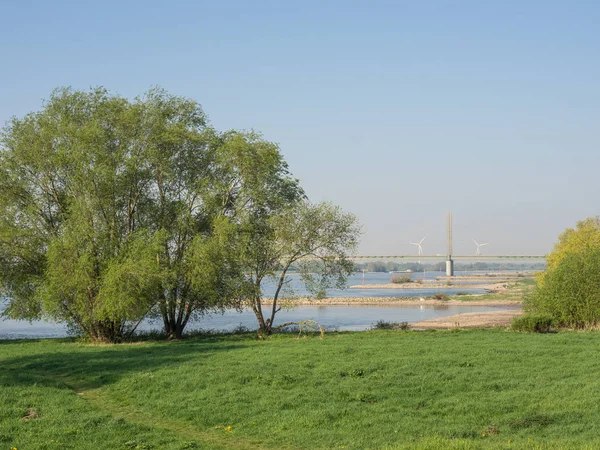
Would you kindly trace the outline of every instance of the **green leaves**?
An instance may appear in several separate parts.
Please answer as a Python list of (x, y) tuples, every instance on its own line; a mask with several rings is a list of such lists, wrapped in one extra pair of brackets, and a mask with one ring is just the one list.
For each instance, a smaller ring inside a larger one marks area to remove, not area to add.
[(555, 319), (559, 325), (581, 328), (586, 327), (596, 327), (600, 322), (600, 247), (590, 247), (577, 252), (567, 254), (556, 266), (545, 273), (544, 282), (537, 287), (533, 295), (527, 298), (524, 306), (527, 311), (549, 315)]
[(3, 131), (0, 150), (0, 290), (10, 299), (6, 314), (29, 319), (44, 316), (67, 323), (94, 339), (117, 341), (126, 328), (151, 313), (161, 315), (167, 334), (180, 338), (189, 319), (207, 312), (240, 306), (246, 300), (259, 309), (261, 281), (282, 271), (281, 285), (290, 266), (306, 259), (318, 270), (318, 277), (306, 269), (303, 274), (306, 283), (321, 295), (328, 286), (340, 286), (352, 268), (346, 254), (356, 245), (358, 233), (355, 218), (328, 204), (309, 205), (297, 179), (293, 178), (277, 145), (263, 139), (259, 133), (232, 131), (220, 133), (211, 128), (200, 105), (192, 100), (171, 95), (158, 87), (131, 101), (97, 87), (86, 92), (63, 88), (54, 91), (41, 110), (11, 122)]
[[(99, 88), (84, 92), (64, 88), (55, 90), (40, 111), (12, 121), (3, 132), (0, 160), (0, 263), (2, 289), (10, 299), (9, 313), (14, 316), (33, 318), (42, 313), (57, 320), (67, 321), (89, 334), (106, 322), (111, 322), (109, 334), (119, 333), (127, 320), (139, 320), (158, 299), (162, 290), (177, 282), (177, 271), (170, 264), (175, 242), (191, 243), (200, 221), (192, 211), (201, 209), (197, 186), (210, 165), (208, 145), (214, 133), (206, 131), (206, 117), (195, 101), (169, 95), (160, 89), (153, 89), (144, 97), (131, 102)], [(111, 340), (119, 337), (112, 335), (105, 338)]]

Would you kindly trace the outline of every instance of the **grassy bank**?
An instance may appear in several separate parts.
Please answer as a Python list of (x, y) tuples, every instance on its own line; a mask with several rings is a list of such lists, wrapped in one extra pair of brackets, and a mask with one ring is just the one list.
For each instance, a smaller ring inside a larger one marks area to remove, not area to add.
[(571, 332), (543, 335), (512, 333), (494, 330), (432, 332), (370, 332), (327, 335), (326, 340), (281, 336), (261, 343), (252, 336), (217, 337), (174, 342), (149, 342), (112, 346), (96, 346), (60, 340), (26, 341), (0, 341), (0, 449), (200, 449), (476, 448), (599, 448), (600, 440), (595, 428), (600, 418), (597, 404), (600, 397), (600, 334)]
[(463, 301), (494, 301), (498, 300), (509, 301), (515, 301), (522, 302), (525, 297), (532, 292), (536, 284), (536, 280), (531, 278), (525, 278), (507, 282), (507, 289), (502, 291), (478, 295), (461, 295), (457, 294), (450, 297), (453, 299)]

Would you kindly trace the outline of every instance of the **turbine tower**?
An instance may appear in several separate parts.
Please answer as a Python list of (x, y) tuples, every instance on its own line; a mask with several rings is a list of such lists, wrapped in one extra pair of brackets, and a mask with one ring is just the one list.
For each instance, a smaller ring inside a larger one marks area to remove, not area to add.
[(477, 256), (481, 255), (480, 248), (489, 244), (490, 243), (484, 243), (480, 244), (476, 242), (473, 238), (473, 241), (477, 247), (476, 252), (476, 254)]

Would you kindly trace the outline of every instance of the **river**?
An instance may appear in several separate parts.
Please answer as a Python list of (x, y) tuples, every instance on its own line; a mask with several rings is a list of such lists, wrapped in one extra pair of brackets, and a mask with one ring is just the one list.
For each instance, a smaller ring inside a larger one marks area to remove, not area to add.
[[(290, 310), (283, 310), (278, 313), (275, 323), (313, 319), (325, 327), (342, 331), (367, 329), (380, 320), (395, 322), (412, 322), (470, 312), (483, 312), (507, 308), (475, 306), (424, 305), (410, 306), (356, 306), (298, 306)], [(31, 323), (26, 321), (0, 320), (0, 339), (67, 337), (65, 325), (43, 321), (35, 321)], [(459, 291), (475, 294), (486, 292), (482, 289), (461, 289), (459, 283), (450, 288), (432, 289), (355, 289), (329, 290), (326, 297), (429, 297), (435, 293), (453, 294)], [(227, 311), (223, 314), (212, 314), (189, 324), (187, 329), (194, 330), (199, 329), (221, 331), (228, 331), (240, 326), (252, 329), (256, 328), (256, 319), (251, 311), (246, 310), (241, 312), (235, 311)], [(298, 274), (292, 274), (290, 283), (287, 289), (287, 295), (306, 296), (307, 292), (303, 287)], [(364, 284), (382, 284), (389, 283), (392, 275), (387, 273), (364, 273)], [(140, 331), (160, 330), (160, 322), (145, 321), (139, 327)], [(348, 286), (363, 284), (363, 274), (355, 274), (348, 278)], [(274, 283), (265, 285), (266, 297), (274, 291)], [(444, 275), (440, 272), (428, 272), (424, 274), (428, 278)], [(413, 274), (413, 278), (423, 278), (423, 273)]]

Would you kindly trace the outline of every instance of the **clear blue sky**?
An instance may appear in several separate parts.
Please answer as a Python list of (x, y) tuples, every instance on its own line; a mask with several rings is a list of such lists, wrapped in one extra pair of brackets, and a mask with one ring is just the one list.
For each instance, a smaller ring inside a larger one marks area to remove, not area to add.
[(600, 2), (592, 1), (225, 1), (120, 1), (3, 1), (0, 12), (1, 69), (0, 74), (0, 122), (39, 108), (54, 87), (67, 86), (82, 89), (101, 84), (117, 94), (133, 97), (156, 85), (200, 101), (216, 128), (256, 129), (280, 145), (293, 173), (300, 178), (311, 200), (331, 200), (357, 215), (363, 224), (362, 253), (403, 253), (416, 251), (408, 242), (426, 236), (425, 253), (444, 253), (445, 211), (454, 212), (455, 253), (474, 254), (472, 239), (491, 242), (485, 253), (547, 253), (563, 229), (586, 217), (598, 214), (600, 154)]

